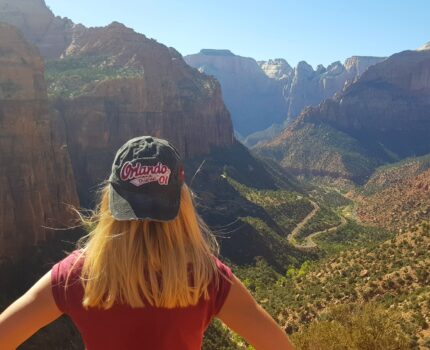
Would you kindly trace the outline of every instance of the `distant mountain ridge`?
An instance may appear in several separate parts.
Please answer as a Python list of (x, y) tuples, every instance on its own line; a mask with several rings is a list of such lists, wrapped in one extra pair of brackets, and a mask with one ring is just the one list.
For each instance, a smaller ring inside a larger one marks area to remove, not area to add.
[[(306, 106), (315, 105), (339, 92), (347, 82), (352, 82), (370, 66), (383, 60), (383, 58), (354, 56), (346, 60), (344, 64), (336, 62), (325, 68), (320, 64), (315, 71), (310, 65), (303, 61), (293, 69), (284, 58), (256, 62), (254, 59), (235, 55), (228, 50), (214, 50), (204, 49), (197, 54), (185, 56), (185, 61), (190, 65), (209, 75), (213, 75), (220, 81), (225, 102), (232, 115), (235, 130), (245, 138), (245, 144), (252, 146), (263, 140), (267, 140), (272, 134), (273, 124), (283, 125), (294, 119)], [(271, 131), (263, 131), (269, 127)]]
[[(223, 98), (227, 107), (231, 113), (234, 127), (241, 135), (245, 136), (252, 132), (265, 128), (274, 122), (282, 122), (284, 117), (285, 103), (282, 97), (280, 84), (275, 80), (270, 79), (262, 70), (254, 59), (240, 56), (234, 55), (228, 50), (208, 50), (206, 49), (195, 55), (184, 56), (184, 60), (191, 66), (206, 74), (211, 75), (219, 80), (222, 88)], [(271, 115), (273, 122), (267, 121), (267, 115)]]
[(430, 153), (430, 116), (428, 112), (430, 108), (430, 51), (406, 51), (393, 55), (384, 61), (371, 67), (359, 78), (332, 99), (326, 100), (317, 107), (309, 108), (279, 136), (259, 148), (259, 152), (276, 158), (285, 167), (300, 174), (326, 175), (351, 179), (364, 182), (378, 165), (399, 160), (405, 157)]

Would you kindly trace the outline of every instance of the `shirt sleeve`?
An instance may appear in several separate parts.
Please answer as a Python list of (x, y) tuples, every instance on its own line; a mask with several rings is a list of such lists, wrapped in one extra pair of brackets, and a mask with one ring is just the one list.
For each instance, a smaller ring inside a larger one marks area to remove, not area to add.
[(74, 251), (69, 255), (65, 258), (53, 266), (51, 270), (51, 288), (54, 299), (59, 310), (64, 313), (68, 312), (68, 288), (66, 290), (66, 282), (68, 287), (69, 286), (73, 285), (76, 281), (76, 273), (71, 273), (72, 269), (75, 265), (76, 260), (79, 256), (79, 251)]
[(219, 285), (215, 293), (213, 300), (213, 313), (215, 317), (220, 311), (230, 291), (232, 282), (231, 282), (233, 274), (230, 268), (219, 260), (216, 256), (214, 259), (219, 272)]

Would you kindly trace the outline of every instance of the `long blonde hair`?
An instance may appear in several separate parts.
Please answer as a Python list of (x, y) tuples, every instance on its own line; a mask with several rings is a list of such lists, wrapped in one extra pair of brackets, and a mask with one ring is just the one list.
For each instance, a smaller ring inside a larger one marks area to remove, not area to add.
[(144, 307), (146, 302), (153, 306), (166, 308), (183, 307), (197, 304), (202, 294), (205, 300), (209, 298), (208, 288), (212, 281), (218, 283), (218, 272), (213, 256), (218, 254), (218, 246), (214, 237), (196, 213), (191, 192), (184, 183), (181, 192), (181, 201), (178, 216), (170, 222), (140, 221), (118, 221), (113, 218), (109, 210), (109, 185), (103, 189), (99, 205), (91, 219), (84, 219), (84, 223), (93, 225), (93, 229), (80, 243), (84, 260), (81, 275), (84, 292), (83, 304), (85, 308), (94, 307), (109, 309), (116, 303), (124, 304), (134, 307)]

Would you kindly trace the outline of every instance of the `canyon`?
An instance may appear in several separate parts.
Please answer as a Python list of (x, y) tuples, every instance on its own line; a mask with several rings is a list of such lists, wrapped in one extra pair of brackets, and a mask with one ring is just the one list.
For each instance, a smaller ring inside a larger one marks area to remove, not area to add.
[(384, 60), (385, 58), (353, 56), (345, 60), (344, 64), (335, 62), (326, 67), (320, 65), (314, 70), (306, 61), (301, 61), (293, 69), (284, 58), (258, 62), (251, 58), (234, 55), (230, 50), (217, 50), (205, 49), (196, 54), (184, 56), (186, 62), (200, 71), (215, 77), (220, 81), (226, 106), (231, 112), (234, 127), (247, 146), (252, 146), (277, 134), (283, 127), (296, 118), (305, 107), (315, 105), (341, 91), (345, 85), (352, 82), (364, 72), (367, 68)]

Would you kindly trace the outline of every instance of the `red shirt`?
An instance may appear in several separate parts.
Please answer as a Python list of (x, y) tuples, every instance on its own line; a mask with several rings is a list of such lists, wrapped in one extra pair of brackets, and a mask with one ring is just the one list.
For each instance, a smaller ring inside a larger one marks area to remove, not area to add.
[[(204, 332), (213, 318), (220, 310), (229, 292), (231, 285), (229, 281), (221, 275), (218, 290), (213, 282), (209, 289), (210, 299), (205, 301), (202, 297), (197, 305), (184, 308), (167, 309), (148, 306), (141, 308), (133, 308), (122, 305), (114, 305), (111, 309), (105, 310), (93, 308), (85, 310), (82, 305), (83, 289), (79, 278), (82, 266), (82, 259), (72, 271), (67, 289), (64, 288), (67, 276), (79, 253), (76, 251), (52, 267), (51, 282), (53, 295), (59, 309), (70, 317), (80, 332), (87, 350), (123, 350), (143, 349), (154, 350), (194, 350), (201, 349)], [(230, 278), (232, 274), (231, 269), (215, 258), (216, 263), (220, 271)]]

